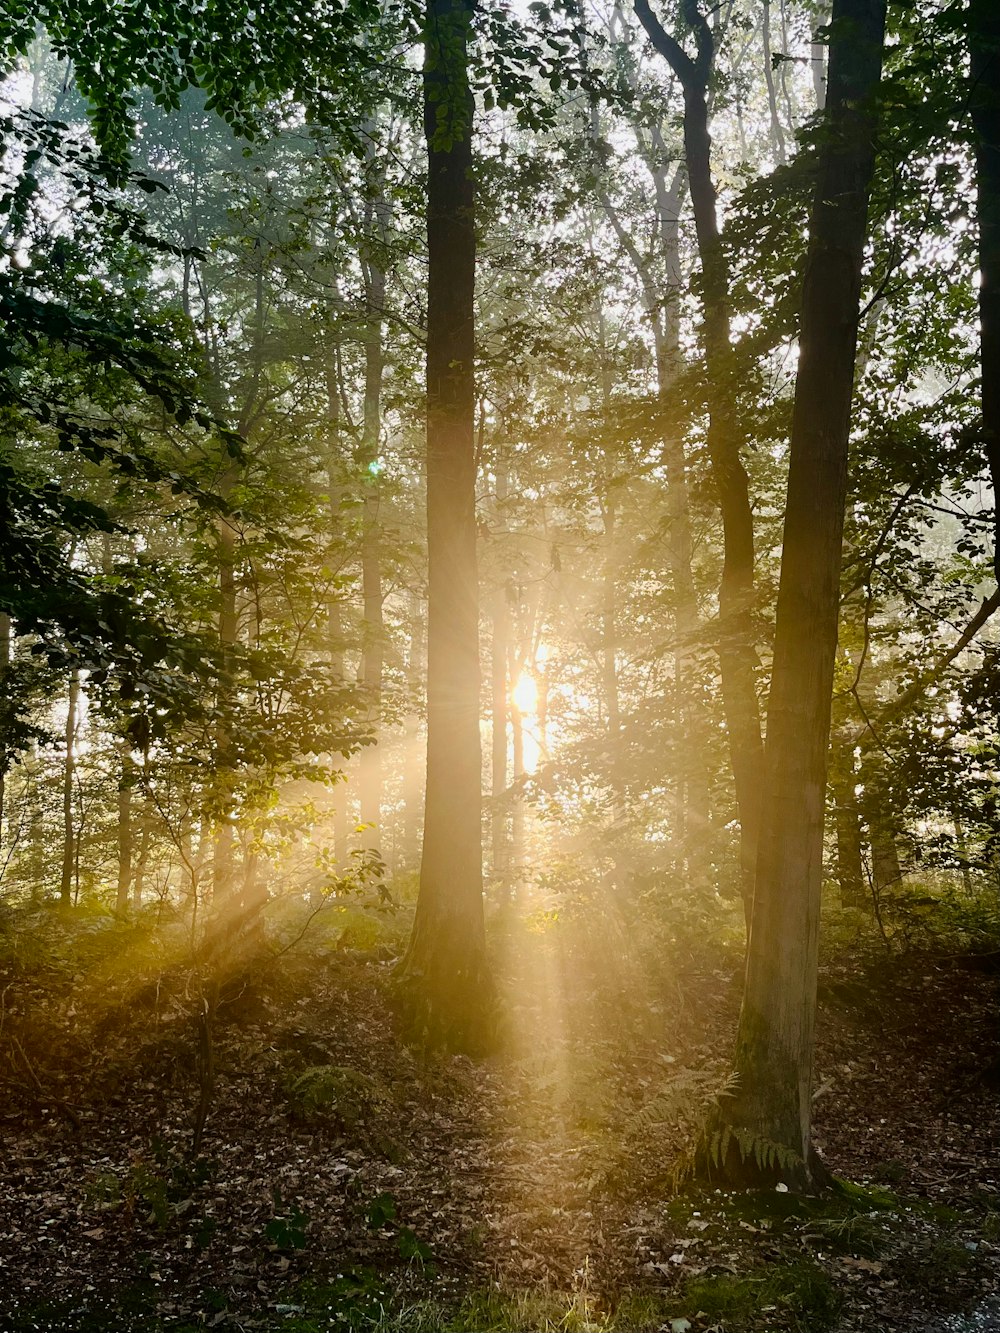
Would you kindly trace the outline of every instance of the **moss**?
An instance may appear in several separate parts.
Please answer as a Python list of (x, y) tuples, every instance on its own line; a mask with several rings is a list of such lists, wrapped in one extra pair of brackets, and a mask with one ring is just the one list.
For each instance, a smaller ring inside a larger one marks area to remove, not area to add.
[(735, 1331), (760, 1327), (760, 1314), (772, 1316), (766, 1321), (771, 1328), (780, 1318), (784, 1326), (816, 1333), (833, 1325), (840, 1308), (840, 1300), (827, 1275), (814, 1263), (804, 1261), (779, 1267), (761, 1269), (742, 1275), (721, 1275), (691, 1279), (682, 1291), (683, 1314), (688, 1318), (699, 1315), (703, 1320)]
[(892, 1228), (882, 1215), (870, 1213), (852, 1213), (813, 1218), (809, 1225), (810, 1238), (816, 1237), (821, 1249), (837, 1254), (874, 1259), (885, 1253), (893, 1238)]
[(875, 1185), (865, 1186), (837, 1177), (833, 1177), (833, 1192), (851, 1205), (859, 1209), (870, 1210), (899, 1211), (901, 1206), (899, 1198), (892, 1192)]

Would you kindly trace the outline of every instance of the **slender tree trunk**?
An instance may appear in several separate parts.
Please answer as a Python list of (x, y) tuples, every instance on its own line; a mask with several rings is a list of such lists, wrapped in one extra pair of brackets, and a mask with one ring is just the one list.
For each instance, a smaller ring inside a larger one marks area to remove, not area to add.
[(684, 147), (701, 269), (702, 331), (708, 382), (708, 452), (723, 522), (724, 558), (719, 598), (718, 651), (723, 701), (741, 832), (741, 887), (749, 920), (760, 813), (761, 728), (756, 686), (757, 659), (752, 616), (754, 601), (754, 535), (747, 474), (741, 458), (742, 435), (733, 401), (731, 362), (728, 270), (718, 225), (716, 188), (711, 174), (708, 87), (714, 56), (714, 35), (695, 0), (682, 0), (682, 16), (695, 35), (697, 52), (692, 58), (656, 19), (646, 0), (634, 0), (634, 8), (654, 47), (667, 61), (682, 84), (684, 95)]
[(511, 830), (509, 852), (509, 868), (512, 891), (516, 892), (524, 869), (525, 859), (525, 816), (522, 786), (525, 773), (524, 740), (524, 717), (516, 704), (512, 703), (510, 710), (513, 801), (511, 807)]
[(834, 662), (836, 650), (849, 434), (868, 198), (874, 161), (874, 100), (880, 81), (886, 0), (835, 0), (826, 135), (821, 146), (802, 299), (802, 311), (765, 767), (763, 813), (745, 988), (736, 1046), (737, 1091), (720, 1112), (721, 1128), (706, 1140), (703, 1165), (719, 1168), (735, 1182), (781, 1181), (800, 1191), (814, 1188), (826, 1179), (811, 1142), (811, 1102), (823, 835)]
[(368, 179), (364, 224), (366, 242), (363, 263), (365, 286), (366, 324), (364, 343), (365, 379), (361, 449), (364, 491), (362, 546), (363, 623), (361, 680), (368, 701), (369, 719), (376, 732), (375, 743), (362, 750), (359, 766), (360, 822), (368, 827), (362, 839), (365, 846), (378, 847), (382, 794), (382, 759), (379, 734), (383, 680), (384, 633), (381, 561), (380, 488), (378, 466), (382, 385), (384, 368), (383, 325), (386, 290), (384, 249), (388, 224), (388, 203), (384, 186), (384, 173), (378, 165), (374, 122), (366, 124), (364, 138)]
[(132, 884), (132, 907), (137, 912), (142, 906), (143, 894), (151, 844), (151, 835), (152, 813), (147, 799), (144, 803), (141, 819), (141, 830), (139, 852)]
[(134, 782), (134, 764), (129, 741), (124, 738), (121, 742), (121, 766), (118, 789), (118, 823), (117, 832), (118, 854), (118, 867), (116, 901), (116, 911), (123, 914), (129, 906), (129, 896), (132, 877), (133, 830), (132, 819), (132, 793)]
[(77, 856), (73, 803), (76, 768), (76, 745), (81, 684), (79, 670), (74, 670), (70, 677), (66, 720), (64, 732), (65, 754), (63, 769), (62, 807), (63, 811), (63, 845), (60, 884), (60, 900), (63, 906), (68, 907), (72, 901), (73, 882)]
[(602, 686), (607, 713), (609, 735), (614, 746), (620, 732), (621, 724), (617, 661), (617, 507), (614, 497), (608, 495), (602, 505), (603, 543), (601, 602), (602, 642), (601, 646)]
[(407, 672), (408, 693), (410, 702), (404, 726), (406, 742), (404, 761), (404, 821), (402, 846), (400, 860), (404, 868), (409, 869), (419, 863), (419, 839), (423, 797), (423, 780), (425, 768), (425, 757), (422, 739), (422, 716), (419, 701), (422, 696), (424, 683), (425, 627), (423, 598), (414, 590), (410, 595), (410, 641)]
[[(236, 569), (237, 532), (230, 518), (223, 514), (216, 522), (216, 550), (218, 589), (217, 631), (219, 640), (221, 673), (217, 702), (218, 714), (216, 725), (216, 761), (218, 814), (215, 825), (212, 870), (212, 899), (220, 905), (231, 892), (233, 885), (233, 849), (232, 804), (235, 773), (235, 757), (231, 727), (234, 702), (234, 650), (237, 640)], [(230, 499), (236, 480), (236, 464), (232, 461), (227, 467), (219, 487), (220, 494), (224, 500)]]
[(959, 814), (955, 811), (953, 818), (955, 842), (958, 855), (960, 872), (962, 877), (963, 888), (967, 896), (971, 898), (974, 891), (974, 887), (970, 869), (970, 860), (968, 843), (963, 822)]
[(873, 816), (869, 827), (872, 862), (872, 878), (875, 891), (879, 894), (886, 890), (898, 887), (903, 875), (895, 835), (890, 823), (883, 814), (879, 813)]
[(770, 135), (771, 145), (779, 164), (783, 165), (786, 161), (786, 153), (785, 138), (779, 114), (771, 54), (770, 9), (769, 0), (762, 0), (761, 36), (763, 49), (764, 72), (767, 92), (770, 123)]
[(869, 902), (864, 869), (860, 813), (855, 790), (856, 783), (853, 750), (848, 734), (846, 741), (835, 748), (831, 761), (830, 785), (834, 802), (836, 841), (836, 871), (842, 907), (857, 907)]
[[(339, 358), (339, 345), (335, 341), (328, 347), (325, 366), (327, 425), (326, 460), (327, 508), (330, 542), (332, 547), (341, 536), (340, 433), (341, 424)], [(338, 684), (343, 683), (345, 675), (344, 644), (345, 640), (341, 599), (338, 587), (334, 585), (330, 590), (327, 605), (327, 644), (331, 676)], [(349, 854), (348, 784), (345, 778), (334, 787), (333, 837), (334, 853), (338, 867), (347, 866)], [(330, 300), (327, 313), (331, 326), (336, 316), (335, 302)], [(331, 757), (344, 766), (348, 757), (340, 755)]]
[(508, 719), (510, 710), (508, 676), (508, 656), (510, 648), (510, 635), (507, 582), (497, 589), (493, 618), (491, 674), (492, 712), (491, 789), (491, 851), (493, 875), (502, 882), (506, 879), (509, 868), (509, 848), (507, 834)]
[(473, 100), (468, 80), (467, 53), (473, 7), (464, 0), (428, 0), (425, 15), (424, 113), (428, 153), (427, 472), (428, 538), (428, 744), (423, 853), (415, 924), (399, 974), (413, 1024), (424, 1040), (472, 1050), (484, 1048), (492, 1018), (492, 986), (486, 958), (481, 845), (481, 770), (475, 488), (476, 484), (474, 362), (475, 196), (472, 145)]

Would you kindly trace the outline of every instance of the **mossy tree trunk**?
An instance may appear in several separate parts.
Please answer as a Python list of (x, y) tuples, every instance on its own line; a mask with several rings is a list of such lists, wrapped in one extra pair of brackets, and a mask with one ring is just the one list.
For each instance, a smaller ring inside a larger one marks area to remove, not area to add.
[(762, 817), (745, 988), (736, 1047), (737, 1091), (723, 1106), (703, 1142), (702, 1165), (740, 1185), (785, 1182), (790, 1188), (807, 1191), (823, 1183), (825, 1174), (811, 1143), (811, 1105), (823, 836), (834, 663), (837, 641), (843, 528), (846, 503), (848, 451), (863, 256), (874, 154), (875, 97), (880, 83), (886, 0), (835, 0), (832, 19), (826, 132), (821, 143), (802, 298), (799, 363), (793, 413), (788, 486), (765, 763)]
[(413, 932), (397, 977), (411, 1028), (423, 1041), (473, 1051), (485, 1046), (492, 1008), (492, 986), (486, 957), (481, 842), (480, 682), (475, 504), (474, 289), (475, 266), (474, 185), (472, 150), (473, 100), (468, 81), (467, 54), (472, 14), (469, 0), (427, 0), (425, 15), (424, 111), (428, 154), (427, 475), (428, 557), (427, 773), (420, 885)]

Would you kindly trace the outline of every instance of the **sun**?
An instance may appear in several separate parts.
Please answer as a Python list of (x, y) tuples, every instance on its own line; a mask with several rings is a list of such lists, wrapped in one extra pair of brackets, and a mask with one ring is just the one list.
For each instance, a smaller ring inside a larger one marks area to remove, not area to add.
[(512, 688), (511, 695), (511, 701), (522, 716), (532, 717), (536, 714), (538, 701), (538, 685), (534, 675), (529, 670), (523, 670)]

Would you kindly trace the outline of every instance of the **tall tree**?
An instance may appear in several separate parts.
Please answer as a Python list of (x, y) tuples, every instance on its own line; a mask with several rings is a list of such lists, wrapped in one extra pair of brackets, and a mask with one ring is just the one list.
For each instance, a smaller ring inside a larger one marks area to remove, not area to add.
[(723, 524), (724, 558), (719, 597), (718, 651), (723, 699), (741, 831), (742, 888), (749, 920), (760, 811), (759, 777), (762, 748), (752, 616), (754, 597), (754, 534), (747, 473), (741, 456), (742, 434), (734, 401), (728, 264), (719, 229), (716, 188), (711, 169), (711, 140), (708, 97), (715, 50), (714, 31), (694, 0), (681, 0), (683, 22), (694, 33), (696, 50), (693, 56), (660, 23), (646, 0), (634, 0), (634, 8), (655, 49), (663, 56), (681, 84), (684, 96), (684, 150), (701, 268), (702, 334), (708, 385), (708, 451)]
[[(969, 40), (971, 59), (971, 109), (975, 135), (980, 278), (979, 305), (981, 335), (982, 411), (986, 455), (995, 498), (1000, 495), (1000, 11), (992, 0), (971, 0), (969, 15)], [(995, 504), (994, 572), (1000, 584), (1000, 501)]]
[(491, 1001), (482, 895), (480, 689), (475, 501), (474, 287), (475, 271), (475, 192), (472, 146), (474, 104), (468, 77), (468, 45), (473, 8), (469, 0), (429, 0), (425, 12), (424, 109), (428, 164), (427, 223), (428, 257), (427, 342), (427, 504), (428, 556), (427, 775), (420, 885), (413, 932), (399, 972), (413, 1020), (426, 1039), (472, 1050), (483, 1046)]
[(886, 0), (835, 0), (830, 31), (829, 87), (802, 295), (798, 373), (796, 380), (763, 790), (762, 820), (745, 988), (736, 1045), (737, 1090), (723, 1110), (724, 1123), (707, 1142), (707, 1160), (739, 1179), (777, 1176), (794, 1188), (809, 1190), (825, 1176), (811, 1141), (811, 1102), (823, 840), (834, 663), (837, 641), (850, 424), (868, 202), (874, 163), (875, 98), (880, 84)]

